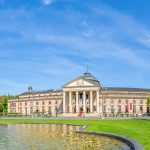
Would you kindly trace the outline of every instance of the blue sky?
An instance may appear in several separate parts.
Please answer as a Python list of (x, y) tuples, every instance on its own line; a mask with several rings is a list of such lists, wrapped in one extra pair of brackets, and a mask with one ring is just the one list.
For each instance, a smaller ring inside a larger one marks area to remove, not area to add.
[(28, 86), (32, 86), (34, 90), (55, 89), (59, 89), (65, 83), (83, 74), (86, 70), (86, 59), (89, 58), (89, 70), (104, 86), (119, 87), (127, 87), (150, 88), (150, 10), (149, 8), (150, 4), (149, 0), (94, 0), (19, 0), (0, 0), (0, 94), (18, 94), (27, 90)]

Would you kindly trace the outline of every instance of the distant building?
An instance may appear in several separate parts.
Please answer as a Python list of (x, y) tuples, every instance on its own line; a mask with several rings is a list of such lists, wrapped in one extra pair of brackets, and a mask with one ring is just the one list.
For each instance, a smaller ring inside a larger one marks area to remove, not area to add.
[(147, 111), (147, 98), (150, 93), (150, 89), (128, 88), (102, 87), (100, 83), (92, 74), (87, 72), (83, 75), (67, 83), (63, 86), (61, 90), (34, 91), (33, 92), (32, 87), (29, 87), (28, 92), (20, 94), (18, 99), (9, 100), (8, 105), (8, 113), (12, 113), (16, 112), (24, 115), (28, 115), (40, 113), (43, 114), (50, 114), (54, 116), (58, 115), (61, 116), (76, 116), (80, 115), (89, 116), (106, 116), (127, 115), (132, 116), (145, 114)]

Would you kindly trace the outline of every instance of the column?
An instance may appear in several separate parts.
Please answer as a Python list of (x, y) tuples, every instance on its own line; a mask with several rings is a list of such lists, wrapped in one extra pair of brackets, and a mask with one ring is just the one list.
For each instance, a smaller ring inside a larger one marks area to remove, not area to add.
[(94, 112), (93, 111), (93, 94), (91, 89), (90, 94), (90, 113)]
[(67, 92), (63, 91), (63, 113), (66, 113), (66, 93)]
[(80, 112), (79, 111), (79, 107), (78, 96), (78, 91), (76, 91), (76, 113)]
[(96, 103), (97, 113), (99, 113), (99, 88), (96, 92)]
[(72, 113), (72, 93), (73, 92), (69, 91), (69, 113)]
[(85, 114), (86, 110), (86, 95), (84, 90), (83, 92), (83, 111)]

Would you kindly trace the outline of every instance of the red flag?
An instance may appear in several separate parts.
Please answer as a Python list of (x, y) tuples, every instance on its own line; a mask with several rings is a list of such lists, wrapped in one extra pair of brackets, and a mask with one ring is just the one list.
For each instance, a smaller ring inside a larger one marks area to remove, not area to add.
[(132, 110), (132, 103), (130, 103), (130, 110)]

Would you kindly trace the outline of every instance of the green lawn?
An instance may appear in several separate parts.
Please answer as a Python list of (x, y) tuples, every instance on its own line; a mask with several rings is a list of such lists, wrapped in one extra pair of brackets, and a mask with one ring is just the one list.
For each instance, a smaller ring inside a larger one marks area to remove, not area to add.
[(3, 123), (66, 123), (73, 124), (88, 125), (87, 131), (95, 131), (100, 132), (111, 133), (125, 136), (133, 139), (137, 141), (142, 144), (145, 149), (146, 150), (150, 150), (150, 120), (48, 120), (30, 119), (0, 119), (0, 123), (2, 124)]

